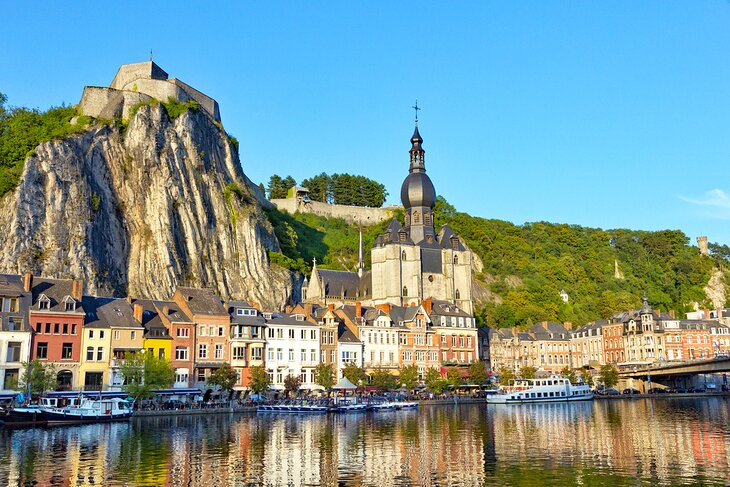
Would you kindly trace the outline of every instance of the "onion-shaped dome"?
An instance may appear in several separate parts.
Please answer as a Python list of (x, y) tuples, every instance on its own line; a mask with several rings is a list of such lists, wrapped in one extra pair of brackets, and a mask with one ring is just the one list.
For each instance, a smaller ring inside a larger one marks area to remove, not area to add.
[(424, 172), (411, 172), (404, 181), (401, 188), (401, 199), (402, 203), (405, 208), (420, 207), (426, 207), (433, 208), (436, 201), (436, 193), (432, 182), (428, 175)]

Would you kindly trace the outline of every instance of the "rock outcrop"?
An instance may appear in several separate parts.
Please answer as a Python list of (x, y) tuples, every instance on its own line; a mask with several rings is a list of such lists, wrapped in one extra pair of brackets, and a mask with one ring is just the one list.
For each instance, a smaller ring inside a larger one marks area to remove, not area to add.
[(17, 273), (29, 271), (46, 276), (84, 278), (87, 293), (145, 296), (152, 298), (168, 298), (178, 284), (212, 287), (224, 298), (246, 299), (265, 308), (279, 308), (291, 301), (296, 282), (289, 271), (269, 266), (266, 249), (278, 250), (278, 243), (262, 212), (242, 170), (235, 149), (222, 128), (203, 110), (189, 110), (171, 121), (162, 105), (141, 106), (125, 129), (108, 126), (93, 127), (83, 135), (41, 144), (26, 161), (20, 185), (0, 201), (0, 272)]

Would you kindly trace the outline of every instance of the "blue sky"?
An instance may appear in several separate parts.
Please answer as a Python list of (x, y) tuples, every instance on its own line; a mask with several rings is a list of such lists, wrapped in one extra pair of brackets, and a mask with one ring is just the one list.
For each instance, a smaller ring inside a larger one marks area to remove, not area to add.
[(708, 234), (709, 240), (730, 244), (730, 43), (730, 1), (543, 1), (514, 2), (180, 2), (166, 5), (149, 2), (100, 3), (92, 2), (4, 3), (3, 41), (0, 45), (0, 90), (9, 96), (10, 105), (38, 107), (78, 102), (84, 85), (108, 85), (120, 64), (146, 60), (152, 48), (155, 61), (167, 71), (218, 100), (225, 129), (239, 139), (243, 169), (255, 182), (266, 182), (273, 172), (300, 180), (323, 171), (363, 174), (385, 184), (395, 204), (407, 169), (414, 100), (418, 97), (427, 168), (439, 193), (459, 209), (479, 216), (516, 222), (549, 221), (606, 228), (681, 229), (691, 237)]

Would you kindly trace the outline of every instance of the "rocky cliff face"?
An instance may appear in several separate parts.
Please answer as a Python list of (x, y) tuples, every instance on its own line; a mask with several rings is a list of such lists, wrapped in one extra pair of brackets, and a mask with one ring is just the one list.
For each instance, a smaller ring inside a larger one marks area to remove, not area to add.
[(178, 284), (215, 288), (222, 297), (245, 299), (268, 308), (279, 308), (292, 298), (293, 276), (286, 270), (269, 267), (265, 249), (278, 250), (277, 242), (248, 185), (235, 152), (224, 131), (202, 110), (185, 112), (171, 122), (162, 106), (142, 106), (124, 130), (107, 126), (92, 128), (82, 136), (41, 144), (27, 160), (19, 187), (0, 201), (0, 272), (17, 273), (32, 271), (37, 275), (84, 278), (87, 293), (143, 296), (153, 298), (168, 298)]

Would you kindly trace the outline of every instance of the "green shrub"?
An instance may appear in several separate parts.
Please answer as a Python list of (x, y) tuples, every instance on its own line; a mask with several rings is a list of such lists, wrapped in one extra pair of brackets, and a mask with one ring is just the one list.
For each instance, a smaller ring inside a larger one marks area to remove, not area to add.
[(179, 102), (169, 97), (167, 103), (162, 103), (170, 120), (172, 121), (182, 114), (188, 110), (196, 111), (199, 109), (199, 105), (196, 101), (192, 100), (187, 102)]
[(91, 194), (91, 206), (92, 210), (96, 213), (98, 210), (100, 206), (101, 200), (100, 196), (95, 192)]

